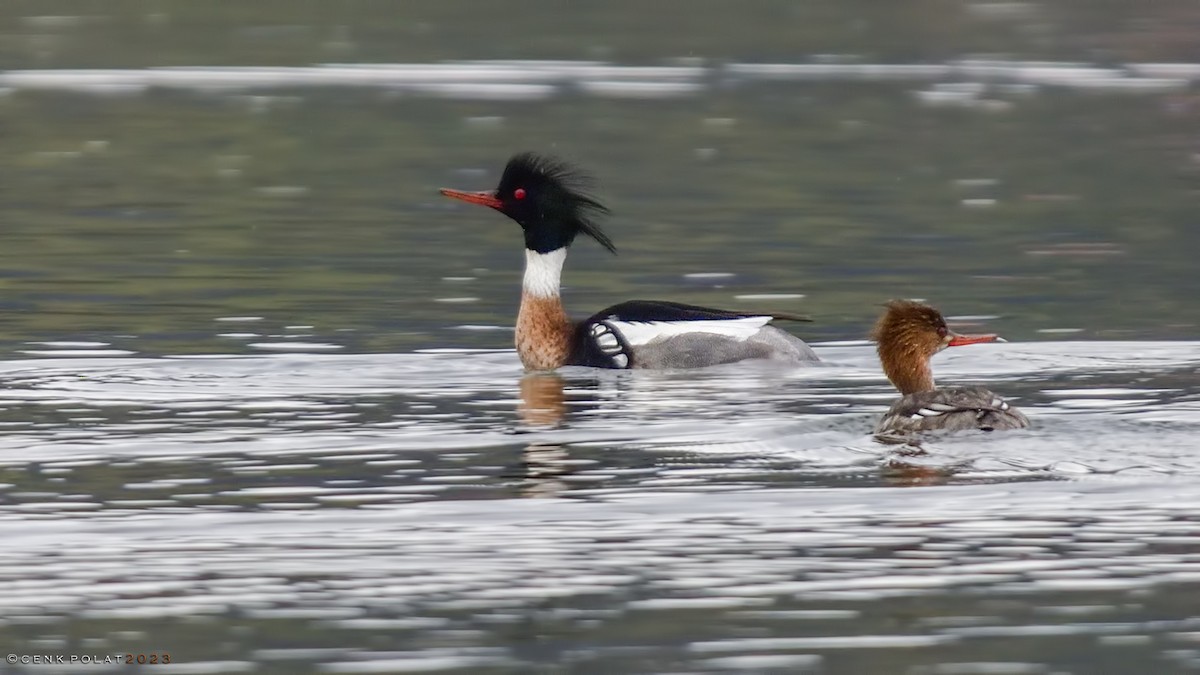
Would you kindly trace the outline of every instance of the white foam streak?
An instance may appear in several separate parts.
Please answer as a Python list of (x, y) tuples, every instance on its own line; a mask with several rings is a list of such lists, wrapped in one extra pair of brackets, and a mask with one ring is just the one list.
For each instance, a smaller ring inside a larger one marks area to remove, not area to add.
[(1152, 93), (1179, 89), (1200, 78), (1200, 63), (1130, 63), (1117, 67), (1098, 67), (1080, 63), (1003, 60), (958, 60), (940, 64), (806, 63), (735, 63), (719, 66), (630, 66), (584, 61), (497, 60), (430, 63), (364, 64), (332, 63), (306, 67), (156, 67), (137, 69), (14, 70), (0, 73), (0, 88), (66, 90), (96, 94), (138, 94), (153, 88), (171, 88), (216, 93), (341, 86), (378, 88), (419, 95), (465, 99), (510, 100), (537, 100), (575, 91), (614, 98), (662, 98), (700, 94), (722, 80), (811, 81), (907, 81), (933, 83), (938, 89), (918, 94), (930, 103), (971, 103), (993, 82), (1008, 86), (1050, 87), (1137, 93)]

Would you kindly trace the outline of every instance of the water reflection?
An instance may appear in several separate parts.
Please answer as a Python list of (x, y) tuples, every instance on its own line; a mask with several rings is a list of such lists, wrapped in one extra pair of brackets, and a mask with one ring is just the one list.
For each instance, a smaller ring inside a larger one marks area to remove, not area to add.
[[(955, 643), (968, 643), (991, 661), (1045, 643), (1008, 625), (1047, 625), (1047, 618), (989, 604), (995, 594), (1025, 593), (1037, 607), (1091, 605), (1122, 620), (1121, 635), (1157, 635), (1184, 628), (1162, 620), (1192, 611), (1171, 604), (1185, 582), (1200, 461), (1195, 453), (1197, 351), (1194, 344), (1009, 343), (946, 356), (938, 365), (945, 381), (998, 381), (1043, 421), (1037, 430), (933, 439), (916, 455), (878, 444), (869, 433), (893, 395), (868, 344), (817, 347), (827, 366), (786, 372), (743, 367), (672, 373), (522, 373), (513, 351), (369, 355), (306, 354), (194, 359), (65, 358), (0, 362), (6, 432), (0, 440), (0, 529), (11, 549), (0, 565), (1, 647), (69, 632), (99, 641), (124, 631), (142, 631), (204, 663), (200, 645), (224, 639), (241, 665), (262, 662), (261, 643), (235, 636), (224, 613), (263, 633), (355, 636), (356, 644), (397, 639), (430, 646), (398, 655), (385, 649), (289, 653), (290, 661), (352, 671), (361, 662), (384, 671), (436, 664), (533, 663), (507, 625), (535, 621), (539, 632), (603, 630), (614, 647), (571, 656), (618, 670), (649, 667), (623, 644), (691, 644), (674, 669), (773, 663), (781, 651), (857, 661), (857, 672), (879, 672), (877, 660), (916, 666), (943, 658)], [(1046, 631), (1090, 636), (1096, 625), (1064, 613)], [(1154, 641), (1105, 644), (1107, 653), (1155, 657)], [(894, 624), (895, 602), (922, 602), (921, 621)], [(139, 579), (114, 582), (111, 568), (139, 559)], [(122, 534), (104, 546), (61, 547), (110, 530)], [(796, 621), (809, 622), (816, 637), (798, 640)], [(1123, 401), (1119, 417), (1097, 404), (1106, 400)], [(187, 631), (217, 615), (199, 639)], [(1150, 363), (1163, 372), (1151, 377), (1137, 375)], [(569, 655), (547, 646), (556, 661)]]
[(543, 428), (554, 427), (562, 422), (567, 409), (563, 378), (555, 373), (530, 373), (520, 379), (520, 399), (518, 410), (521, 419), (527, 426)]
[[(523, 376), (520, 381), (520, 401), (518, 405), (518, 412), (521, 422), (532, 431), (556, 428), (563, 423), (567, 409), (563, 378), (555, 373), (531, 373)], [(522, 496), (536, 498), (557, 496), (567, 489), (567, 484), (562, 478), (571, 472), (568, 450), (560, 443), (534, 441), (526, 446), (521, 457), (525, 480), (521, 492)]]
[[(779, 654), (808, 655), (846, 664), (848, 673), (917, 673), (950, 660), (992, 665), (957, 672), (1051, 672), (1055, 663), (1088, 664), (1095, 658), (1157, 663), (1200, 629), (1193, 607), (1198, 493), (1194, 483), (1056, 483), (891, 490), (774, 489), (625, 494), (587, 501), (447, 500), (430, 504), (293, 512), (189, 509), (119, 518), (85, 515), (44, 519), (33, 529), (26, 520), (0, 519), (0, 532), (9, 547), (0, 561), (1, 646), (16, 647), (31, 639), (54, 651), (72, 648), (64, 633), (99, 647), (126, 647), (153, 637), (205, 672), (252, 670), (255, 663), (287, 663), (286, 673), (320, 665), (334, 672), (393, 672), (505, 664), (523, 673), (564, 661), (602, 672), (693, 672), (715, 658), (736, 659), (753, 672)], [(994, 665), (1019, 659), (1048, 667), (1024, 671)], [(334, 650), (295, 647), (329, 640), (348, 645)], [(90, 537), (106, 536), (103, 546), (61, 546)], [(223, 666), (210, 651), (219, 638)]]

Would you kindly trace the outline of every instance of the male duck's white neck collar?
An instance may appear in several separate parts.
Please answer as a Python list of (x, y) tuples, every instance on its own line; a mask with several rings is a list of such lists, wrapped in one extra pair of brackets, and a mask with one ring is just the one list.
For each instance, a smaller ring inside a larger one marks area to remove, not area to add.
[(526, 262), (523, 281), (523, 294), (537, 298), (551, 298), (560, 296), (561, 280), (561, 273), (568, 249), (564, 247), (547, 253), (540, 253), (526, 248)]

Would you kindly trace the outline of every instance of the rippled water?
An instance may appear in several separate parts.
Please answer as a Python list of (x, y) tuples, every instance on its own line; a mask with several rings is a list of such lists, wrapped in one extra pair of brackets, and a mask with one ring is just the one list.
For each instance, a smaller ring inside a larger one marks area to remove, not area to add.
[(1036, 426), (1029, 431), (933, 438), (920, 449), (880, 445), (868, 433), (893, 394), (862, 342), (819, 346), (825, 367), (781, 371), (764, 365), (666, 373), (565, 370), (559, 375), (523, 375), (512, 351), (439, 350), (389, 355), (291, 354), (197, 358), (40, 358), (0, 363), (5, 434), (0, 442), (0, 537), (0, 615), (7, 646), (51, 652), (169, 652), (184, 672), (385, 672), (676, 671), (972, 673), (1123, 672), (1140, 663), (1162, 673), (1200, 667), (1194, 599), (1200, 579), (1199, 344), (1179, 342), (1056, 342), (976, 346), (938, 356), (937, 372), (944, 382), (984, 381), (1017, 400)]

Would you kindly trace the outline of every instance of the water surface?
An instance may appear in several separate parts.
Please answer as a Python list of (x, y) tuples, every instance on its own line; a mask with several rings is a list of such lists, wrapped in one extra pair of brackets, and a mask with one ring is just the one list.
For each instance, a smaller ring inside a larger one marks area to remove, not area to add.
[(11, 644), (124, 652), (162, 643), (179, 661), (219, 671), (293, 672), (313, 665), (335, 673), (473, 669), (521, 673), (537, 667), (625, 670), (979, 672), (990, 662), (1031, 672), (1151, 662), (1165, 671), (1192, 663), (1186, 647), (1199, 626), (1185, 597), (1196, 589), (1200, 461), (1193, 449), (1199, 403), (1196, 343), (1057, 342), (990, 345), (954, 350), (936, 363), (944, 381), (988, 381), (1016, 399), (1036, 425), (1029, 431), (936, 438), (917, 448), (879, 445), (868, 431), (892, 396), (865, 343), (818, 347), (826, 367), (786, 370), (766, 366), (665, 373), (611, 373), (568, 368), (559, 375), (523, 375), (512, 351), (441, 351), (388, 355), (309, 355), (201, 358), (38, 358), (3, 363), (5, 421), (0, 528), (11, 547), (0, 563), (4, 624)]

